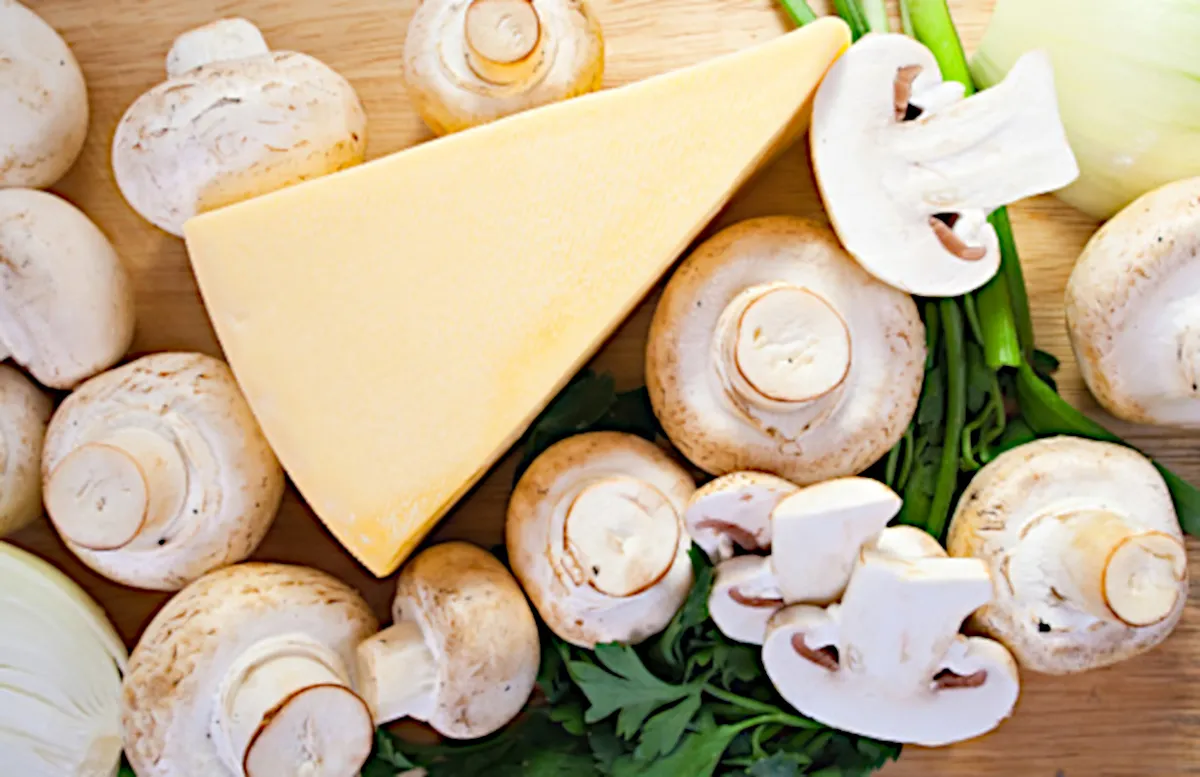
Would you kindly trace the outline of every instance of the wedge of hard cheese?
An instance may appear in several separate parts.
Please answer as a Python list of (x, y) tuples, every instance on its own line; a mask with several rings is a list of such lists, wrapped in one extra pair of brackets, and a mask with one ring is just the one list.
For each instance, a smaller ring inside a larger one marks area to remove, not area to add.
[(594, 352), (767, 155), (796, 131), (811, 92), (850, 39), (844, 23), (828, 19), (746, 51), (635, 84), (539, 109), (425, 144), (363, 166), (197, 217), (185, 229), (191, 260), (219, 339), (261, 426), (300, 492), (337, 538), (370, 570), (382, 576), (394, 570), (442, 516), (518, 438), (553, 395)]

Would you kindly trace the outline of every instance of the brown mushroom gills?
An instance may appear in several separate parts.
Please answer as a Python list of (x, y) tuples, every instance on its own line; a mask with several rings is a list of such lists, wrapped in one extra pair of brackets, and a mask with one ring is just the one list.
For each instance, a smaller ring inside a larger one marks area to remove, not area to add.
[(792, 646), (796, 653), (807, 660), (829, 671), (837, 671), (840, 667), (840, 658), (837, 648), (832, 645), (814, 649), (807, 645), (804, 633), (797, 633), (792, 636), (791, 641)]
[(537, 66), (537, 55), (543, 46), (543, 34), (541, 22), (531, 0), (473, 0), (466, 12), (464, 28), (468, 64), (480, 78), (498, 84), (512, 84), (527, 79)]

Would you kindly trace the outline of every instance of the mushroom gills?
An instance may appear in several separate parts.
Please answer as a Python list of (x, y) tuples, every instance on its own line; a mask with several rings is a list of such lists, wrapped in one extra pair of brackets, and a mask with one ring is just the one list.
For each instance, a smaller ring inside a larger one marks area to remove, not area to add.
[(708, 601), (710, 615), (720, 631), (730, 639), (749, 644), (762, 644), (769, 620), (785, 603), (772, 567), (770, 557), (749, 555), (733, 558), (718, 564), (715, 570), (715, 583)]
[(747, 551), (767, 550), (772, 546), (771, 513), (780, 500), (797, 490), (798, 486), (784, 479), (767, 473), (754, 471), (740, 471), (719, 477), (704, 486), (693, 494), (684, 513), (684, 522), (691, 539), (707, 553), (714, 563), (733, 558), (735, 544)]
[(419, 624), (413, 621), (400, 621), (360, 645), (358, 649), (359, 682), (373, 718), (380, 724), (408, 717), (427, 722), (436, 712), (438, 683), (438, 665), (434, 655), (426, 643), (424, 633)]

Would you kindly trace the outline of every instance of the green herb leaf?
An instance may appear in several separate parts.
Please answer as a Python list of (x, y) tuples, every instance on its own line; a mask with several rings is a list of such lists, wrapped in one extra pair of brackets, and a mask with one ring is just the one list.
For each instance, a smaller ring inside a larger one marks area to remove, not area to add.
[(798, 777), (805, 774), (808, 766), (812, 765), (812, 759), (806, 754), (799, 752), (779, 751), (764, 759), (757, 761), (744, 772), (752, 777)]
[(667, 684), (649, 672), (633, 648), (626, 645), (606, 644), (597, 646), (594, 655), (603, 666), (598, 666), (588, 660), (573, 660), (566, 663), (568, 671), (591, 705), (585, 715), (585, 722), (593, 723), (604, 719), (620, 710), (626, 719), (618, 721), (618, 731), (636, 731), (648, 715), (655, 709), (696, 693), (695, 686)]
[(702, 549), (693, 544), (689, 551), (695, 581), (684, 603), (655, 643), (654, 652), (656, 659), (670, 669), (682, 673), (686, 665), (683, 641), (688, 634), (701, 627), (709, 618), (708, 602), (714, 581), (714, 568)]
[[(125, 757), (123, 755), (117, 777), (136, 777), (135, 773)], [(368, 777), (365, 774), (364, 777)]]
[(653, 760), (674, 750), (694, 717), (701, 707), (702, 701), (701, 694), (697, 693), (685, 698), (676, 704), (656, 714), (646, 722), (641, 735), (640, 742), (635, 752), (635, 758), (644, 762)]

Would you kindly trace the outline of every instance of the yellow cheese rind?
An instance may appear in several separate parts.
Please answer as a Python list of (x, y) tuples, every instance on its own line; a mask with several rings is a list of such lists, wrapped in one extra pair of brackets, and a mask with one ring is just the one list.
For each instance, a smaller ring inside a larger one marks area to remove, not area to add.
[(191, 260), (218, 337), (260, 424), (298, 489), (337, 538), (369, 569), (380, 577), (393, 571), (443, 515), (520, 436), (546, 403), (597, 349), (767, 155), (797, 130), (811, 92), (850, 39), (844, 24), (830, 19), (749, 50), (611, 91), (581, 97), (440, 139), (353, 169), (199, 216), (184, 228)]

